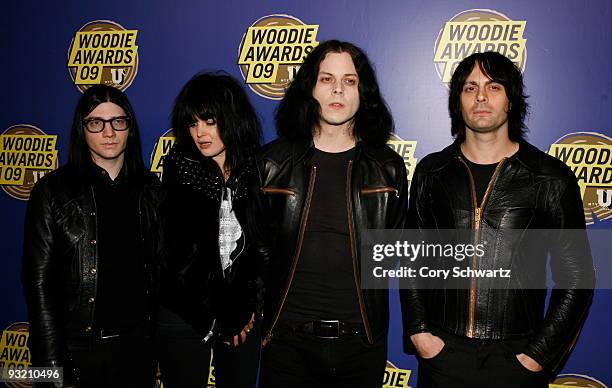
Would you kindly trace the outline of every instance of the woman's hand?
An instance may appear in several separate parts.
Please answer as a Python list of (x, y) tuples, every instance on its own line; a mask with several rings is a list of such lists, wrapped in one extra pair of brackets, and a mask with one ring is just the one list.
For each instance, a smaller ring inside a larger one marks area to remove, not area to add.
[(252, 329), (254, 324), (255, 317), (255, 313), (253, 313), (250, 320), (244, 327), (240, 333), (232, 338), (232, 342), (231, 344), (228, 342), (224, 342), (228, 345), (232, 345), (236, 347), (240, 345), (245, 342), (246, 342), (247, 336)]

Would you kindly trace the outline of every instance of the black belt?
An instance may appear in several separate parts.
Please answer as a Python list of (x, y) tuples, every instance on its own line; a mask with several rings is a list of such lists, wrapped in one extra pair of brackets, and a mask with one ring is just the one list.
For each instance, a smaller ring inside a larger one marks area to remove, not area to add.
[(279, 323), (277, 327), (279, 332), (306, 333), (318, 338), (331, 339), (337, 339), (346, 336), (350, 336), (361, 335), (363, 332), (363, 327), (361, 323), (354, 323), (344, 322), (337, 320), (319, 320), (293, 325)]

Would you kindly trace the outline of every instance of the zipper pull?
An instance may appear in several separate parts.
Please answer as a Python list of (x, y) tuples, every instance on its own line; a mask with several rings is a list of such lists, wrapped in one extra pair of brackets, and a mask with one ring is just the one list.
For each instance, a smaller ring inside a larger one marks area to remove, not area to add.
[(261, 347), (262, 348), (264, 348), (272, 339), (272, 333), (270, 332), (264, 339), (262, 342)]
[(477, 207), (475, 210), (475, 222), (478, 223), (480, 222), (481, 218), (481, 211), (482, 211), (480, 207)]

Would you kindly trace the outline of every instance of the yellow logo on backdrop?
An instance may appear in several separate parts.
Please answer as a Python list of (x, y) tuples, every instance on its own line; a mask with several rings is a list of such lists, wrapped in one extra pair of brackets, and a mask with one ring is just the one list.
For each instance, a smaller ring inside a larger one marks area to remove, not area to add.
[(603, 134), (591, 132), (576, 132), (567, 134), (551, 144), (548, 153), (562, 161), (572, 169), (576, 176), (581, 192), (587, 225), (594, 224), (594, 217), (601, 221), (612, 218), (612, 139)]
[(600, 381), (592, 377), (584, 375), (576, 374), (562, 374), (557, 376), (556, 380), (551, 384), (549, 384), (549, 388), (607, 388), (607, 385)]
[(397, 368), (394, 364), (387, 360), (387, 363), (384, 374), (382, 388), (410, 388), (409, 382), (411, 375), (412, 370), (401, 369)]
[(71, 43), (68, 56), (68, 65), (72, 79), (82, 93), (89, 85), (100, 84), (107, 84), (123, 90), (130, 86), (136, 76), (138, 65), (138, 48), (136, 44), (137, 30), (127, 30), (116, 22), (105, 20), (97, 20), (88, 23), (77, 32)]
[(21, 124), (9, 127), (0, 137), (0, 185), (7, 194), (16, 199), (27, 200), (34, 185), (44, 174), (57, 168), (58, 164), (57, 135), (47, 135), (40, 129), (31, 125)]
[(209, 363), (209, 374), (207, 384), (208, 382), (208, 387), (215, 387), (215, 376), (214, 361), (213, 363), (214, 358), (214, 354), (211, 350), (211, 355)]
[(319, 25), (307, 25), (300, 20), (290, 15), (269, 15), (261, 18), (248, 28), (244, 35), (240, 45), (238, 62), (242, 76), (253, 92), (268, 99), (279, 100), (284, 96), (285, 90), (299, 69), (300, 65), (308, 54), (318, 45), (316, 38), (318, 31)]
[(154, 146), (150, 159), (150, 171), (153, 172), (161, 179), (163, 172), (163, 157), (167, 155), (170, 151), (175, 142), (175, 138), (171, 128), (163, 134), (158, 139)]
[(0, 332), (0, 368), (12, 368), (21, 369), (31, 366), (29, 349), (27, 343), (29, 335), (29, 323), (19, 322), (10, 325), (5, 329)]
[(440, 79), (446, 84), (450, 83), (453, 72), (461, 61), (466, 57), (474, 53), (490, 51), (497, 51), (512, 60), (523, 72), (527, 58), (526, 41), (524, 34), (526, 21), (517, 21), (511, 20), (503, 14), (493, 10), (479, 9), (472, 9), (461, 12), (449, 20), (440, 31), (435, 44), (434, 62)]
[(398, 136), (394, 134), (391, 139), (386, 144), (399, 154), (404, 160), (406, 166), (407, 172), (407, 176), (409, 187), (413, 177), (417, 162), (417, 158), (415, 156), (415, 152), (417, 144), (417, 141), (411, 141), (403, 140)]

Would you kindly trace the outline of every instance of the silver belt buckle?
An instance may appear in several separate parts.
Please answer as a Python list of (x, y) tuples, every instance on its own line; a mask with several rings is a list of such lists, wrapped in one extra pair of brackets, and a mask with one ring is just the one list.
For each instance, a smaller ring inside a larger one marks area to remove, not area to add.
[(105, 334), (105, 330), (103, 329), (101, 329), (100, 332), (100, 339), (103, 340), (109, 339), (116, 338), (120, 336), (119, 334)]
[[(325, 339), (336, 339), (340, 338), (340, 320), (322, 320), (318, 321), (314, 321), (318, 328), (313, 328), (317, 337)], [(328, 335), (317, 335), (316, 331), (323, 332)]]

